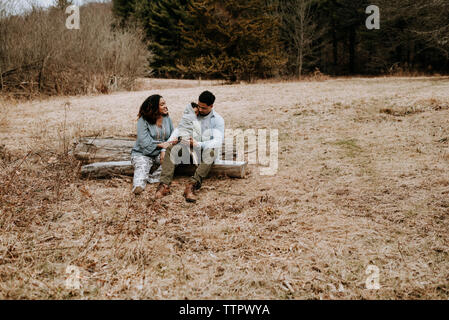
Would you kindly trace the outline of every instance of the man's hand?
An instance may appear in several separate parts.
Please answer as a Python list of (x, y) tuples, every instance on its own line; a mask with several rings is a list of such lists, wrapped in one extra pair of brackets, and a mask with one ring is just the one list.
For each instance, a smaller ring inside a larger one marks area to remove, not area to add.
[(192, 138), (189, 139), (190, 145), (192, 147), (199, 147), (199, 145), (197, 141)]
[(186, 146), (195, 147), (199, 147), (199, 143), (195, 140), (192, 138), (187, 139), (189, 140), (183, 139), (182, 138), (181, 143)]

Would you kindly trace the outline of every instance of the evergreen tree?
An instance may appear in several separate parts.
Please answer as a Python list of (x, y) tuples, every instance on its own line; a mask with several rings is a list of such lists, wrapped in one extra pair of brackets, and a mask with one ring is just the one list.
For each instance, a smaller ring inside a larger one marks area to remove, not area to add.
[(153, 56), (151, 66), (154, 71), (155, 75), (168, 77), (177, 75), (176, 61), (180, 58), (183, 53), (183, 45), (181, 37), (181, 25), (186, 15), (186, 10), (189, 0), (156, 0), (152, 1), (142, 0), (138, 0), (135, 6), (136, 16), (146, 31), (147, 35), (147, 39), (150, 43), (149, 48)]
[(112, 9), (115, 16), (119, 19), (121, 28), (122, 27), (124, 27), (127, 23), (134, 12), (135, 0), (114, 0), (112, 1), (113, 5), (113, 9)]
[(214, 0), (192, 0), (188, 7), (188, 15), (182, 26), (181, 33), (184, 46), (182, 56), (177, 63), (179, 70), (193, 76), (208, 76), (223, 77), (229, 80), (236, 80), (240, 79), (251, 80), (255, 77), (264, 77), (272, 75), (274, 71), (279, 69), (287, 61), (280, 55), (277, 23), (274, 16), (270, 15), (265, 0), (230, 0), (226, 1)]

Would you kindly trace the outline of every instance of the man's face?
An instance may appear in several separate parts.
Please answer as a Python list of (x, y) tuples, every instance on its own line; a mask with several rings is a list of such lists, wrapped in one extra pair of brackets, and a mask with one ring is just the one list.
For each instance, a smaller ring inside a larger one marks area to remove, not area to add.
[(205, 103), (201, 102), (198, 102), (199, 108), (199, 114), (202, 116), (206, 116), (212, 111), (213, 105), (209, 106)]

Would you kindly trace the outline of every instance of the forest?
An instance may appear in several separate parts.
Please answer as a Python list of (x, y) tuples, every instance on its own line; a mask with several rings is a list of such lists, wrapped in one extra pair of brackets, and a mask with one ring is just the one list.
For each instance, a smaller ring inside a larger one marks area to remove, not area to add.
[(397, 1), (377, 0), (374, 4), (364, 0), (118, 0), (82, 4), (79, 9), (81, 28), (73, 30), (66, 27), (66, 20), (70, 18), (66, 10), (73, 0), (54, 0), (54, 5), (47, 7), (35, 5), (30, 10), (17, 14), (18, 1), (2, 0), (0, 4), (0, 91), (2, 95), (30, 98), (40, 95), (65, 95), (99, 93), (136, 89), (136, 80), (141, 78), (198, 79), (220, 80), (229, 83), (244, 81), (251, 82), (261, 79), (302, 79), (310, 76), (320, 79), (335, 76), (373, 76), (386, 75), (403, 76), (446, 75), (449, 71), (449, 2), (444, 0), (403, 0)]
[[(256, 78), (279, 77), (301, 77), (308, 73), (319, 72), (334, 76), (401, 74), (407, 75), (445, 73), (449, 71), (448, 59), (449, 45), (449, 2), (438, 0), (406, 0), (394, 1), (378, 0), (374, 3), (363, 0), (177, 0), (113, 0), (113, 11), (120, 21), (120, 26), (138, 25), (144, 28), (152, 56), (151, 67), (155, 75), (162, 77), (194, 78), (198, 77), (251, 80)], [(365, 11), (372, 4), (379, 8), (380, 29), (367, 29), (366, 20), (370, 17)]]

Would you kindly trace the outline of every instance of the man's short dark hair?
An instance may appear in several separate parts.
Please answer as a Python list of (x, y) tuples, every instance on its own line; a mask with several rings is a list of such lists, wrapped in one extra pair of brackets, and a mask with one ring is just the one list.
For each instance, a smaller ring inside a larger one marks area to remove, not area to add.
[(215, 96), (209, 91), (204, 91), (199, 97), (199, 102), (201, 102), (206, 104), (209, 106), (213, 105), (215, 101)]

